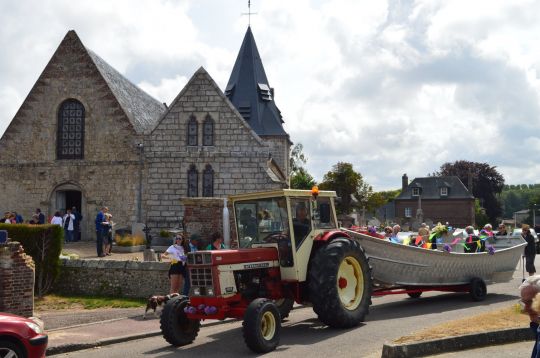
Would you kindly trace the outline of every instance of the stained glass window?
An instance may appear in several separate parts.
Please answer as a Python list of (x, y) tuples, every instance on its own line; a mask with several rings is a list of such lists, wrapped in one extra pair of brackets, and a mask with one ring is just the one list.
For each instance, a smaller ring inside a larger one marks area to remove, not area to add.
[(187, 196), (190, 197), (197, 197), (198, 195), (198, 173), (196, 168), (195, 165), (191, 165), (189, 170), (188, 173), (188, 189)]
[(206, 165), (206, 167), (203, 173), (203, 196), (206, 197), (213, 197), (214, 183), (214, 172), (211, 166), (212, 165)]
[(203, 146), (213, 146), (214, 144), (214, 136), (213, 138), (214, 130), (214, 122), (210, 115), (207, 115), (204, 122), (203, 123)]
[(57, 137), (57, 159), (84, 159), (84, 140), (85, 118), (85, 111), (84, 107), (79, 101), (72, 99), (68, 99), (61, 104), (58, 114)]
[(190, 146), (197, 146), (198, 144), (198, 124), (196, 118), (192, 115), (189, 120), (188, 124), (187, 133), (187, 145)]

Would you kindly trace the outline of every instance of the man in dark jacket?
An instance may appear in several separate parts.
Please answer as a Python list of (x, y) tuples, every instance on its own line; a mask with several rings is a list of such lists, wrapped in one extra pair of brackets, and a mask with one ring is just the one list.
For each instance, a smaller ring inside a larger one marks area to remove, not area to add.
[(536, 271), (534, 264), (535, 257), (536, 253), (536, 245), (535, 240), (530, 231), (529, 225), (522, 225), (522, 230), (521, 237), (528, 243), (525, 247), (524, 253), (526, 265), (526, 270), (529, 274), (529, 276), (533, 276)]

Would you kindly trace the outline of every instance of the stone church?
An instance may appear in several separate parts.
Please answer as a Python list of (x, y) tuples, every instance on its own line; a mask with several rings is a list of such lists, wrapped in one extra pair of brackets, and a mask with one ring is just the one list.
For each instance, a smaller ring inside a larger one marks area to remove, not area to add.
[(249, 26), (224, 93), (203, 67), (199, 68), (169, 106), (158, 101), (136, 86), (83, 44), (74, 30), (68, 32), (41, 74), (0, 140), (0, 177), (4, 186), (0, 196), (0, 209), (19, 211), (27, 220), (38, 206), (49, 218), (56, 211), (75, 206), (81, 210), (83, 239), (94, 239), (94, 217), (102, 205), (109, 206), (118, 227), (130, 227), (134, 223), (146, 223), (156, 230), (178, 226), (183, 214), (182, 198), (223, 198), (238, 193), (288, 187), (290, 140), (284, 129), (281, 114), (274, 101), (274, 89), (270, 87), (252, 32)]

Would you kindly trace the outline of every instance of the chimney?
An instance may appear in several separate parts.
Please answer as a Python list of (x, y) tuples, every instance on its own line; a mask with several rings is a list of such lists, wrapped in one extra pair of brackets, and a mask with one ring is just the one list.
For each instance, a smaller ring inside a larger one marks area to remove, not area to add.
[(408, 178), (407, 174), (403, 174), (402, 179), (402, 192), (404, 192), (408, 186), (409, 182), (408, 184)]

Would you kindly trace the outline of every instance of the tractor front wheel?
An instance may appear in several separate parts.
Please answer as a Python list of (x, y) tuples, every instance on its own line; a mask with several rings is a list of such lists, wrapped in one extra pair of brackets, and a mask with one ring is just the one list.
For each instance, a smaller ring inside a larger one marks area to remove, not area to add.
[(332, 327), (341, 328), (348, 328), (358, 325), (364, 318), (368, 311), (371, 300), (372, 285), (371, 270), (363, 250), (357, 241), (346, 238), (338, 238), (318, 250), (315, 254), (310, 266), (309, 277), (309, 296), (319, 320)]
[(273, 301), (276, 305), (280, 314), (281, 318), (282, 321), (289, 316), (289, 314), (292, 309), (294, 304), (294, 300), (289, 298), (284, 298), (275, 300)]
[(183, 296), (178, 296), (169, 300), (164, 306), (160, 321), (160, 325), (163, 336), (166, 341), (172, 345), (177, 346), (183, 346), (192, 343), (197, 336), (200, 329), (200, 319), (188, 319), (183, 309), (188, 305), (189, 301), (187, 297)]
[(243, 328), (243, 335), (247, 346), (253, 351), (257, 353), (266, 353), (274, 350), (280, 342), (281, 318), (278, 308), (272, 300), (259, 298), (252, 301), (248, 307), (244, 315)]

